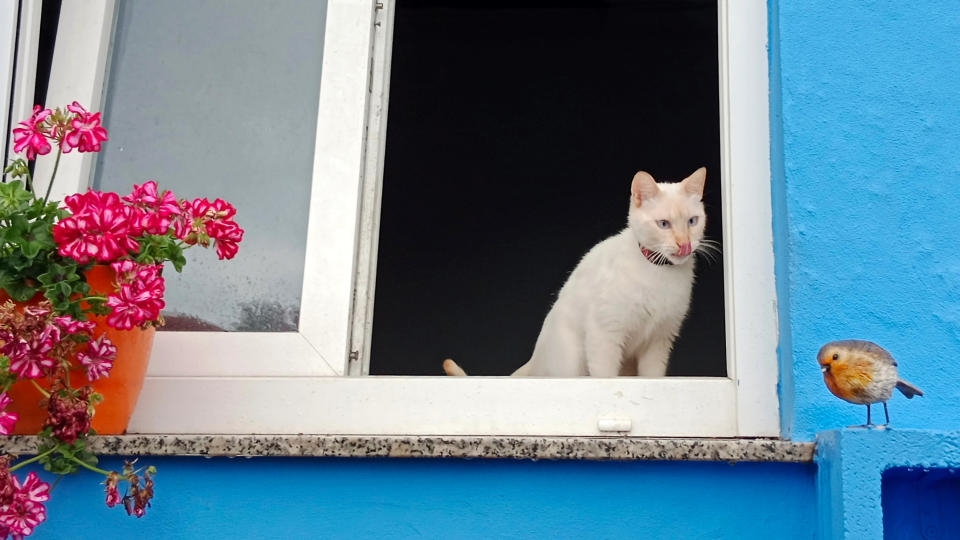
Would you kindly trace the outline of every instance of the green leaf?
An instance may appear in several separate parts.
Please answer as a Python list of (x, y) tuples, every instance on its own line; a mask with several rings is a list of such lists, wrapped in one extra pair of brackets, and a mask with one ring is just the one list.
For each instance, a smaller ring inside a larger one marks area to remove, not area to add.
[(21, 247), (21, 251), (26, 258), (31, 259), (35, 258), (39, 254), (40, 250), (44, 247), (42, 243), (33, 241), (28, 241), (23, 243)]
[(25, 189), (21, 181), (18, 180), (0, 184), (0, 217), (5, 217), (26, 208), (30, 202), (34, 200), (33, 194)]
[(97, 466), (99, 460), (97, 456), (90, 452), (84, 451), (76, 453), (76, 457), (88, 465), (93, 466)]
[(13, 178), (18, 178), (26, 176), (29, 174), (29, 167), (27, 161), (22, 158), (18, 158), (10, 163), (4, 170), (4, 173), (9, 174)]
[(79, 466), (70, 459), (54, 454), (52, 454), (41, 460), (41, 462), (46, 470), (54, 474), (61, 475), (65, 475), (74, 473), (78, 471)]
[(22, 282), (12, 282), (5, 285), (4, 289), (15, 302), (27, 302), (35, 296), (39, 289), (35, 287), (28, 286)]
[(186, 259), (183, 253), (182, 249), (178, 248), (178, 253), (170, 257), (170, 260), (174, 267), (174, 268), (178, 273), (182, 271), (182, 269), (186, 263)]

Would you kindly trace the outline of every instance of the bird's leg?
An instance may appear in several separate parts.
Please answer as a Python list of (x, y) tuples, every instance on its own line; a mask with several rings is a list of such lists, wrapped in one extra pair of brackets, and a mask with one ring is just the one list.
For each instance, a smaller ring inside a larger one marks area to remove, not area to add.
[(865, 427), (869, 427), (873, 425), (872, 423), (871, 416), (871, 404), (866, 404), (867, 410), (867, 422), (865, 426)]
[(884, 401), (883, 404), (886, 422), (887, 426), (890, 422), (889, 419), (889, 415), (888, 411), (887, 402)]

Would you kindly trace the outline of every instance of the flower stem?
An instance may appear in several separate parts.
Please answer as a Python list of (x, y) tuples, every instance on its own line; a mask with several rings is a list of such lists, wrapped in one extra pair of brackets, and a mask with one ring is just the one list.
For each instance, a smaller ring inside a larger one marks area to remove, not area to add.
[(59, 164), (62, 153), (62, 149), (58, 147), (58, 150), (54, 166), (48, 186), (42, 203), (46, 204), (50, 194), (52, 188)]
[(49, 398), (51, 394), (38, 384), (35, 379), (30, 379), (31, 382), (36, 388), (44, 397)]
[(57, 450), (60, 446), (54, 446), (54, 447), (32, 458), (22, 461), (9, 468), (9, 472), (13, 472), (31, 463), (38, 461), (43, 458)]
[(65, 476), (66, 475), (59, 475), (52, 485), (51, 486), (49, 490), (51, 492), (55, 489), (60, 482)]
[(106, 296), (89, 296), (82, 298), (75, 301), (76, 302), (88, 302), (92, 300), (96, 300), (105, 301), (107, 300)]
[(105, 476), (109, 476), (110, 472), (88, 464), (78, 459), (75, 456), (69, 455), (67, 457), (73, 461), (77, 464), (87, 469), (101, 474)]
[(26, 186), (27, 190), (31, 193), (33, 193), (33, 178), (29, 168), (27, 168), (26, 173)]

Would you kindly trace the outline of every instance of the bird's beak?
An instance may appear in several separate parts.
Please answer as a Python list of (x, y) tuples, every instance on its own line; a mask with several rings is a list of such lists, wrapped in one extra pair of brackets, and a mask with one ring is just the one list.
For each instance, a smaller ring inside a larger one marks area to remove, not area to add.
[(821, 371), (822, 373), (826, 373), (830, 371), (830, 364), (825, 364), (821, 366)]

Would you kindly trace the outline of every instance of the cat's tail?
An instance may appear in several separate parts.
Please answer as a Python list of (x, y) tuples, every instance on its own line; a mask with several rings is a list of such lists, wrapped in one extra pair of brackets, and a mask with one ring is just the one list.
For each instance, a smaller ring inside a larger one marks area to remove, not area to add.
[(443, 363), (443, 369), (448, 376), (467, 376), (467, 373), (455, 362), (451, 359), (446, 359)]

